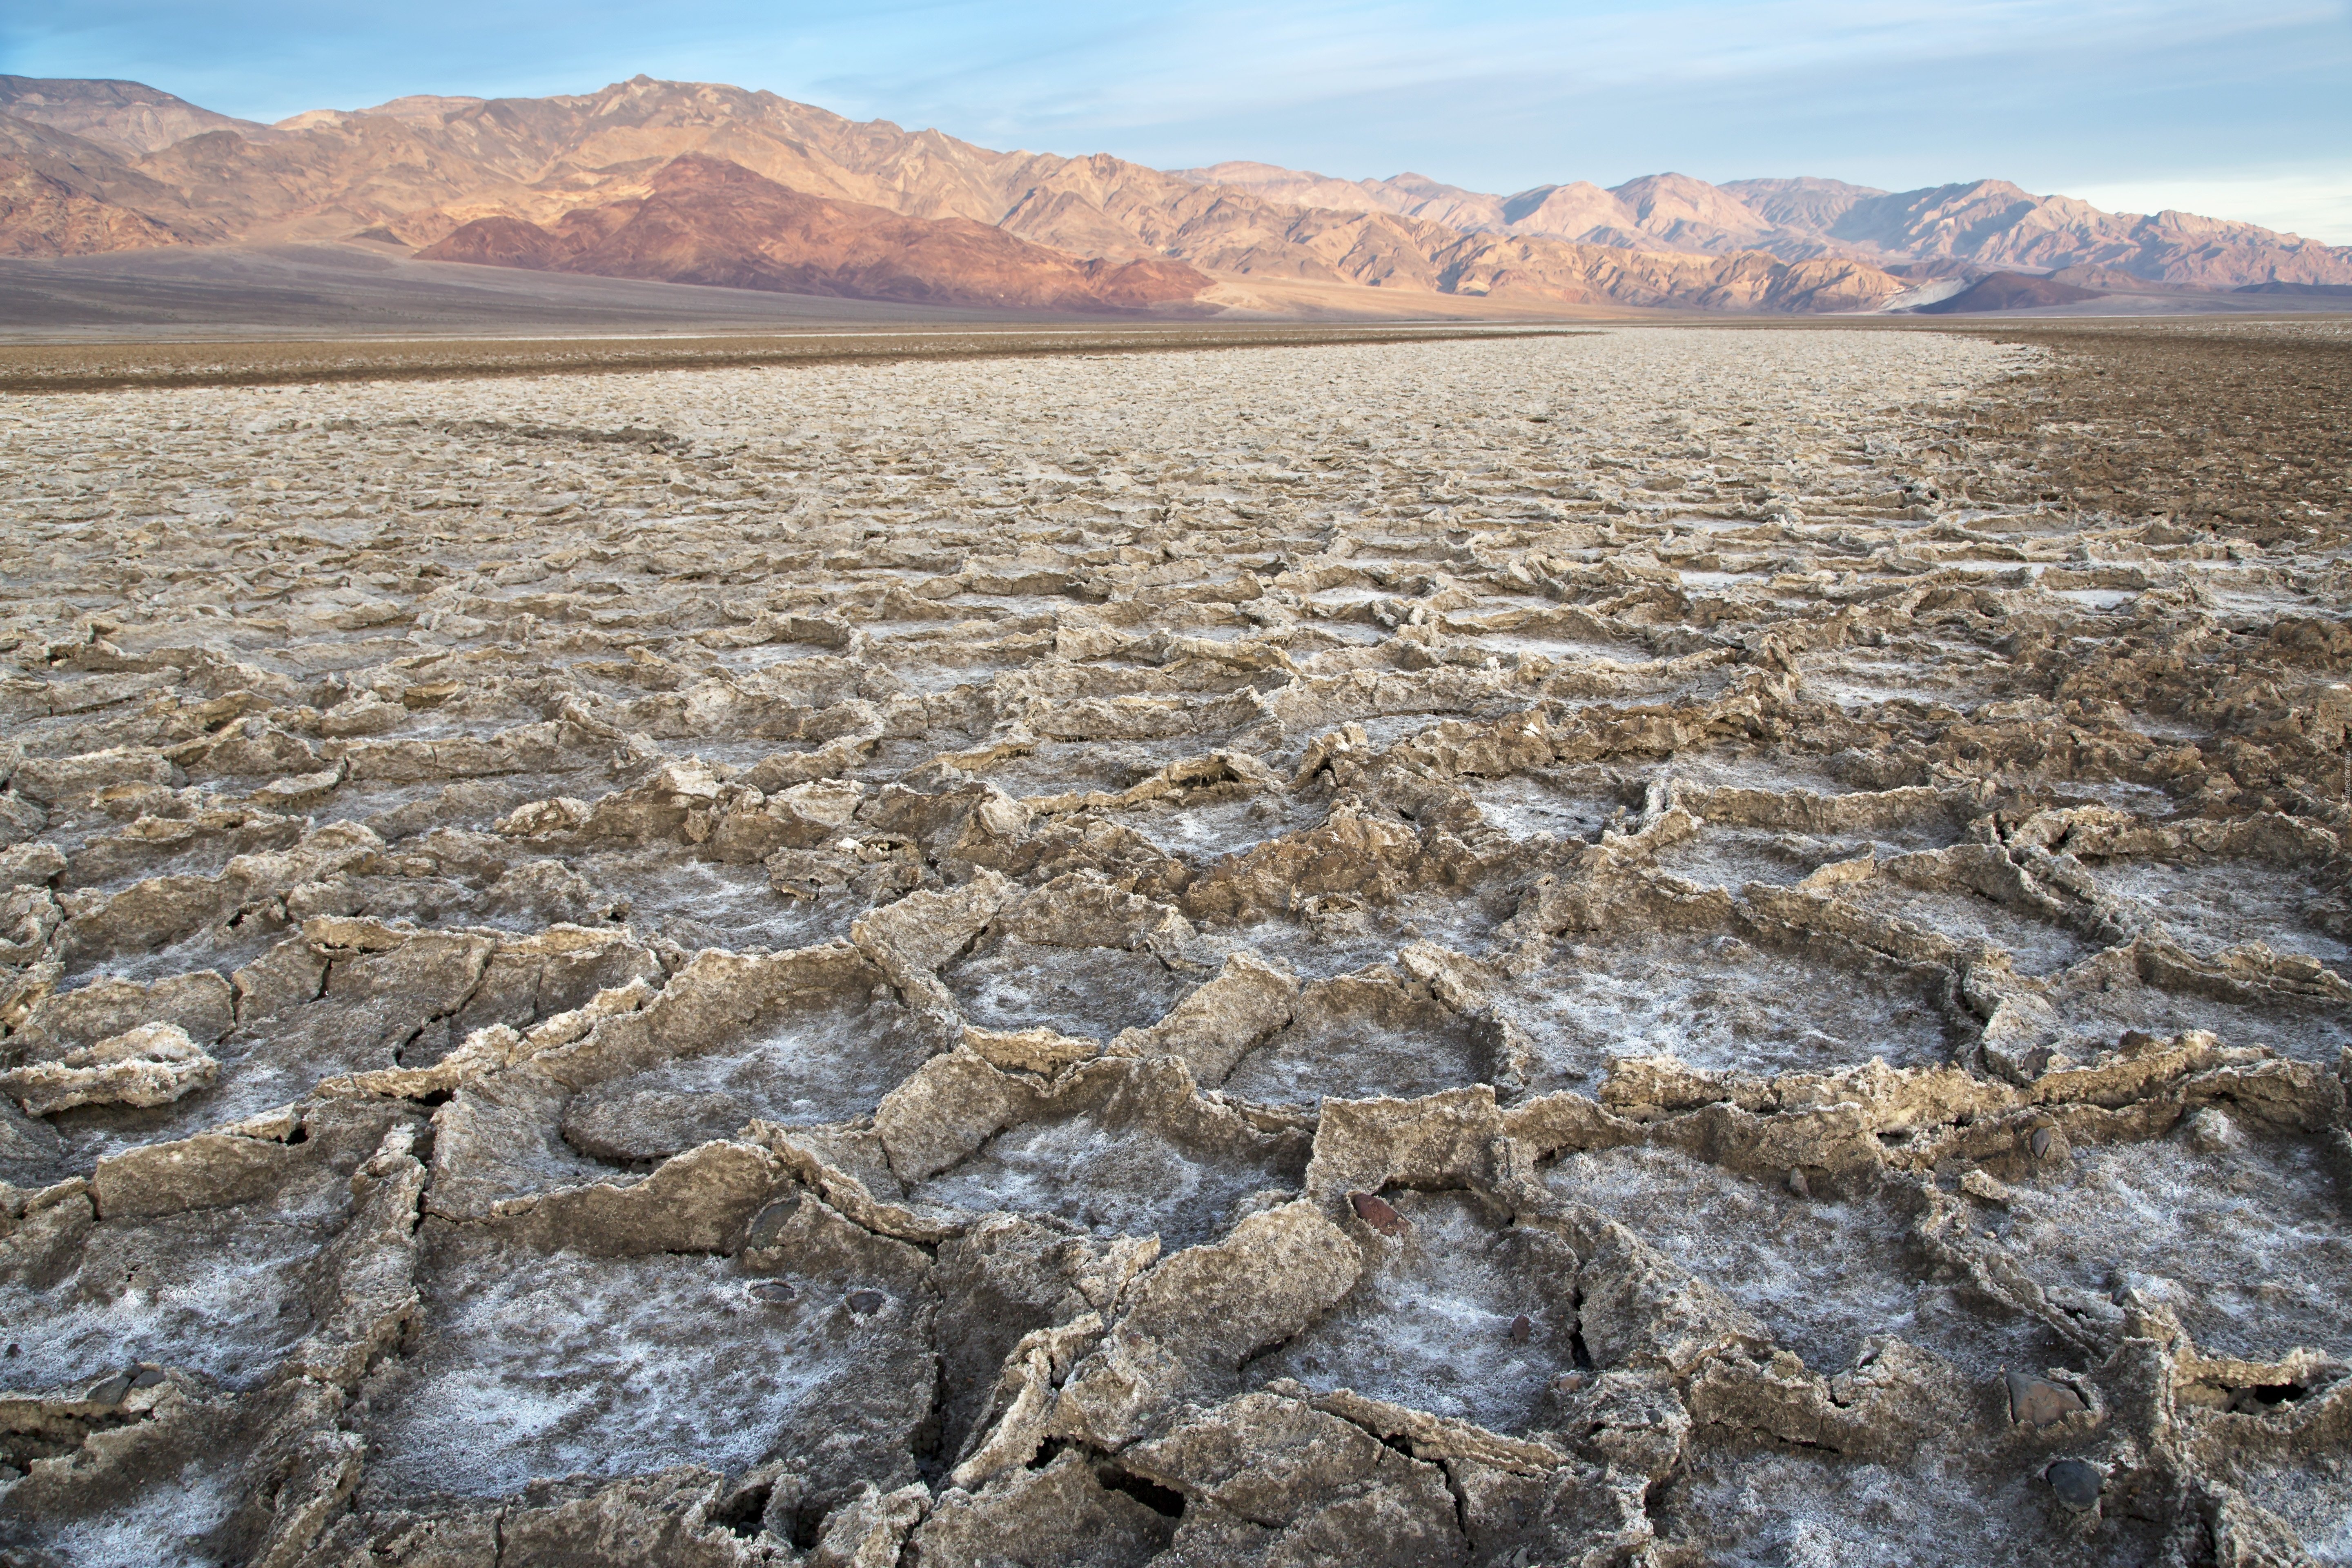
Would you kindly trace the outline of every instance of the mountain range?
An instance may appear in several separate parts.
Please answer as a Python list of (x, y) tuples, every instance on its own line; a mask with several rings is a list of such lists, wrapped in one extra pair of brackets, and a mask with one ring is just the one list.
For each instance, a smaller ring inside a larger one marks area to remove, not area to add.
[(1200, 183), (1250, 189), (1265, 197), (1341, 210), (1396, 213), (1468, 232), (1547, 237), (1580, 244), (1712, 255), (1757, 250), (1790, 262), (1838, 256), (1908, 268), (1951, 262), (1979, 269), (2048, 271), (2072, 267), (2102, 267), (2142, 281), (2178, 288), (2233, 289), (2271, 282), (2352, 283), (2352, 247), (2336, 247), (2252, 226), (2168, 211), (2152, 216), (2107, 213), (2073, 197), (2034, 195), (2006, 181), (1985, 180), (1897, 193), (1818, 178), (1742, 180), (1717, 186), (1677, 173), (1643, 176), (1607, 190), (1586, 183), (1539, 186), (1506, 196), (1466, 191), (1412, 174), (1351, 183), (1258, 163), (1231, 163), (1180, 173)]
[(433, 259), (856, 297), (1030, 309), (1196, 312), (1283, 299), (1285, 289), (1485, 299), (1534, 309), (1594, 306), (1811, 312), (1869, 310), (1959, 291), (1989, 273), (2062, 274), (2066, 292), (2352, 286), (2352, 249), (2184, 213), (2116, 214), (1991, 179), (1896, 194), (1817, 177), (1708, 183), (1664, 173), (1605, 189), (1581, 181), (1487, 195), (1410, 174), (1357, 182), (1246, 162), (1169, 172), (1115, 158), (992, 151), (941, 133), (846, 118), (761, 91), (639, 77), (593, 93), (538, 99), (404, 98), (361, 111), (315, 110), (268, 126), (219, 115), (141, 83), (0, 78), (0, 257), (55, 258), (154, 247), (364, 239), (399, 245)]
[(1159, 258), (1076, 260), (972, 219), (908, 219), (874, 205), (805, 195), (726, 159), (688, 152), (653, 171), (646, 195), (570, 211), (551, 228), (504, 215), (473, 219), (419, 254), (422, 258), (811, 295), (1065, 311), (1152, 310), (1189, 304), (1212, 286), (1210, 279), (1182, 262)]

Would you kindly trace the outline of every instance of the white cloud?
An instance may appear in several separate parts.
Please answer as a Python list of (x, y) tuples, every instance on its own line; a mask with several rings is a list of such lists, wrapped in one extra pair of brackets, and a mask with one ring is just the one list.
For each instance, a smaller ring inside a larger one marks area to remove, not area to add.
[(2253, 224), (2338, 246), (2352, 246), (2352, 162), (2334, 167), (2254, 171), (2233, 176), (2203, 172), (2173, 177), (2153, 176), (2086, 186), (2066, 192), (2110, 211), (2149, 213), (2168, 208)]
[[(839, 84), (877, 100), (957, 100), (971, 92), (1033, 121), (1106, 131), (1204, 117), (1253, 114), (1267, 104), (1420, 91), (1475, 105), (1500, 80), (1548, 79), (1559, 92), (1646, 89), (1668, 97), (1745, 82), (1866, 68), (1900, 72), (1969, 60), (2136, 50), (2189, 58), (2231, 40), (2334, 22), (2342, 8), (2331, 0), (2242, 0), (2228, 7), (2190, 0), (1931, 0), (1890, 9), (1880, 0), (1508, 0), (1497, 3), (1318, 0), (1281, 7), (1150, 5), (1106, 17), (1055, 0), (1015, 13), (1030, 22), (1056, 15), (1053, 47), (1035, 47), (1040, 35), (1013, 28), (998, 47), (974, 50), (874, 49), (870, 30), (845, 17), (823, 26)], [(928, 19), (934, 37), (987, 37), (995, 4), (947, 0)]]

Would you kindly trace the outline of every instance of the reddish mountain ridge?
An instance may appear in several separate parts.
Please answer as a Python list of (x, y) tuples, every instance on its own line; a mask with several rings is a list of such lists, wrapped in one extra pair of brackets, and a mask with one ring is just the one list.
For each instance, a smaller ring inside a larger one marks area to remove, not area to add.
[(908, 219), (869, 205), (805, 195), (721, 158), (690, 153), (670, 160), (653, 174), (646, 196), (569, 212), (551, 229), (504, 215), (472, 220), (421, 253), (419, 258), (613, 277), (919, 303), (1083, 311), (1152, 310), (1188, 304), (1212, 286), (1212, 279), (1188, 265), (1171, 260), (1079, 261), (969, 219)]
[[(2352, 283), (2352, 250), (2183, 214), (2116, 215), (1994, 182), (1894, 194), (1824, 180), (1749, 181), (1717, 186), (1680, 174), (1650, 175), (1608, 191), (1579, 182), (1492, 196), (1414, 175), (1351, 183), (1254, 163), (1170, 174), (1116, 159), (1000, 152), (885, 121), (858, 122), (766, 93), (640, 77), (586, 94), (535, 99), (404, 98), (362, 111), (314, 110), (266, 129), (226, 119), (136, 84), (12, 79), (0, 110), (0, 256), (60, 256), (165, 245), (334, 240), (367, 232), (429, 248), (479, 220), (509, 219), (562, 240), (544, 256), (577, 265), (575, 213), (609, 212), (617, 226), (659, 170), (682, 154), (707, 154), (809, 198), (865, 205), (901, 221), (969, 223), (1092, 266), (1087, 299), (1151, 298), (1187, 280), (1174, 274), (1107, 276), (1126, 263), (1181, 264), (1210, 276), (1223, 300), (1297, 285), (1400, 294), (1477, 295), (1549, 307), (1570, 302), (1769, 310), (1874, 310), (1925, 277), (2095, 267), (2188, 289)], [(977, 250), (968, 229), (919, 241), (928, 257), (982, 268), (975, 289), (1070, 298), (1058, 284), (1009, 281), (1032, 263)], [(846, 230), (811, 243), (809, 266), (840, 288), (945, 286), (932, 263), (898, 272), (827, 250)], [(690, 224), (704, 239), (663, 252), (682, 268), (775, 278), (801, 264), (744, 247), (723, 264), (710, 212)], [(464, 242), (487, 259), (541, 257), (542, 242), (511, 230), (478, 230)]]
[(1814, 178), (1739, 181), (1717, 186), (1678, 174), (1644, 176), (1606, 191), (1586, 183), (1538, 186), (1506, 196), (1469, 191), (1411, 174), (1353, 183), (1265, 164), (1235, 163), (1181, 172), (1185, 178), (1348, 210), (1389, 212), (1443, 225), (1465, 233), (1550, 237), (1583, 245), (1720, 256), (1759, 250), (1792, 263), (1835, 256), (1882, 266), (1949, 261), (1989, 269), (2107, 267), (2149, 283), (2208, 289), (2239, 289), (2272, 282), (2352, 283), (2352, 250), (2261, 227), (2173, 211), (2149, 215), (2109, 214), (2073, 197), (2034, 195), (2005, 181), (1988, 180), (1897, 193)]
[(40, 123), (0, 115), (0, 256), (47, 258), (141, 249), (186, 243), (189, 237), (173, 223), (150, 216), (156, 209), (171, 212), (176, 204), (173, 192), (132, 170), (101, 146)]
[[(216, 130), (132, 159), (77, 141), (79, 225), (67, 226), (39, 203), (6, 204), (7, 165), (0, 161), (0, 255), (56, 255), (142, 245), (337, 239), (367, 232), (429, 248), (477, 219), (509, 218), (555, 235), (573, 214), (644, 199), (653, 172), (687, 152), (723, 159), (804, 195), (881, 208), (902, 219), (966, 220), (1097, 265), (1088, 268), (1089, 298), (1105, 302), (1166, 293), (1169, 275), (1115, 271), (1122, 262), (1183, 263), (1234, 286), (1225, 299), (1282, 300), (1286, 287), (1339, 288), (1311, 308), (1347, 310), (1349, 289), (1380, 288), (1364, 307), (1394, 314), (1412, 294), (1483, 296), (1550, 310), (1569, 301), (1696, 303), (1701, 295), (1765, 310), (1826, 308), (1832, 293), (1793, 286), (1777, 259), (1757, 257), (1727, 292), (1699, 270), (1595, 260), (1542, 236), (1514, 267), (1464, 267), (1463, 229), (1390, 211), (1353, 212), (1275, 201), (1231, 185), (1209, 185), (1101, 154), (1080, 158), (988, 151), (941, 134), (846, 119), (761, 92), (638, 78), (591, 94), (536, 100), (404, 99), (363, 112), (312, 111), (252, 137)], [(487, 259), (578, 263), (570, 241), (553, 250), (520, 229), (476, 230), (464, 246)], [(1856, 268), (1840, 308), (1866, 308), (1900, 291), (1900, 280)], [(70, 107), (72, 83), (47, 83), (38, 112)], [(128, 208), (119, 222), (145, 226), (107, 233), (95, 209), (111, 204)], [(871, 272), (832, 270), (837, 288), (863, 287)], [(103, 119), (104, 103), (77, 110), (86, 123)], [(26, 124), (26, 132), (55, 138), (54, 129)], [(750, 270), (780, 275), (772, 258)], [(1639, 279), (1622, 300), (1609, 289)]]

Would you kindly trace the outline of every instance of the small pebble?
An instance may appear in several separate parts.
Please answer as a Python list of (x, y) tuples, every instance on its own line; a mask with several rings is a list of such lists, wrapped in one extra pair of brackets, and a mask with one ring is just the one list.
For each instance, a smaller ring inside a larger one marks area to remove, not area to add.
[(1349, 1200), (1355, 1213), (1361, 1221), (1383, 1236), (1393, 1237), (1400, 1235), (1408, 1227), (1408, 1223), (1395, 1208), (1376, 1194), (1367, 1193), (1350, 1194)]
[(2088, 1407), (2075, 1391), (2048, 1380), (2010, 1371), (2005, 1374), (2012, 1424), (2020, 1426), (2041, 1426), (2060, 1421), (2068, 1415), (2084, 1411)]
[(2208, 1106), (2199, 1110), (2187, 1121), (2187, 1137), (2191, 1148), (2200, 1153), (2217, 1153), (2235, 1147), (2242, 1140), (2237, 1129), (2230, 1117), (2217, 1107)]
[(786, 1306), (797, 1300), (798, 1290), (791, 1283), (779, 1279), (764, 1279), (752, 1283), (749, 1288), (749, 1293), (755, 1300), (769, 1306)]
[(1787, 1174), (1786, 1184), (1790, 1192), (1798, 1197), (1810, 1198), (1811, 1194), (1809, 1183), (1801, 1168), (1791, 1166)]
[(880, 1310), (887, 1300), (882, 1292), (868, 1288), (850, 1291), (846, 1298), (846, 1303), (853, 1312), (862, 1316), (871, 1314)]
[(131, 1381), (131, 1387), (135, 1390), (152, 1387), (165, 1381), (165, 1374), (160, 1368), (147, 1367), (141, 1370)]
[(2070, 1458), (2055, 1461), (2042, 1474), (2060, 1500), (2068, 1507), (2079, 1511), (2088, 1511), (2098, 1504), (2105, 1477), (2096, 1467), (2082, 1460)]
[(131, 1373), (122, 1373), (111, 1377), (90, 1388), (84, 1397), (89, 1403), (104, 1405), (117, 1405), (128, 1394), (132, 1385)]
[(1532, 1334), (1532, 1322), (1528, 1315), (1522, 1313), (1513, 1318), (1508, 1330), (1508, 1337), (1512, 1342), (1521, 1344), (1528, 1342)]
[(2051, 1128), (2044, 1126), (2036, 1128), (2030, 1136), (2029, 1145), (2032, 1157), (2038, 1160), (2047, 1158), (2053, 1141), (2053, 1132)]
[(21, 1347), (19, 1343), (12, 1342), (7, 1344), (5, 1354), (6, 1358), (16, 1358), (21, 1354)]
[(1571, 1372), (1559, 1375), (1553, 1379), (1550, 1386), (1554, 1394), (1564, 1396), (1574, 1394), (1582, 1387), (1585, 1380), (1581, 1373)]
[(798, 1209), (798, 1198), (789, 1198), (767, 1205), (755, 1215), (747, 1231), (745, 1244), (746, 1250), (764, 1249), (775, 1245), (785, 1225)]

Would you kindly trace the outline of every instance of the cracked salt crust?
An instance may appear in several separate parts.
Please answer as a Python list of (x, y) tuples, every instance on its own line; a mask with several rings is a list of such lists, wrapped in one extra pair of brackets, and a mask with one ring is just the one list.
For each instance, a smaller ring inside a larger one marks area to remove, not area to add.
[[(2208, 531), (2051, 501), (2051, 446), (2084, 426), (2022, 416), (2072, 354), (1943, 334), (1626, 331), (1561, 339), (21, 398), (1, 411), (0, 1071), (168, 1021), (218, 1068), (172, 1104), (0, 1112), (0, 1546), (102, 1562), (483, 1563), (609, 1551), (706, 1563), (1023, 1562), (1908, 1562), (1929, 1538), (1963, 1561), (2348, 1560), (2345, 1368), (2346, 725), (2336, 543), (2252, 519)], [(2045, 1430), (2012, 1421), (2004, 1374), (2060, 1377), (2089, 1407)], [(2077, 1513), (2041, 1477), (2058, 1456), (2097, 1468), (2099, 1509)]]

